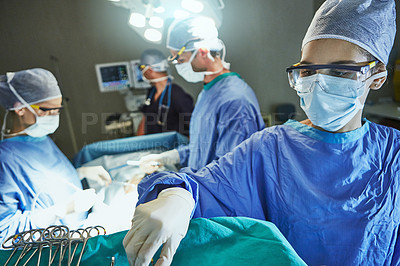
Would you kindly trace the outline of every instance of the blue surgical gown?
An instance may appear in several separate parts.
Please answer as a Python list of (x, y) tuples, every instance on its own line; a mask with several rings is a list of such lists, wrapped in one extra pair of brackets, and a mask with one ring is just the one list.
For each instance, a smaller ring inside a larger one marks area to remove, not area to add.
[(394, 129), (375, 124), (365, 120), (361, 128), (345, 133), (332, 133), (324, 132), (292, 120), (283, 125), (271, 127), (257, 133), (220, 159), (195, 172), (186, 167), (178, 173), (157, 173), (145, 178), (139, 185), (139, 204), (149, 201), (157, 197), (159, 191), (167, 187), (176, 186), (184, 187), (193, 194), (196, 204), (193, 217), (242, 216), (271, 221), (278, 227), (304, 261), (310, 265), (398, 265), (400, 249), (398, 238), (400, 218), (400, 197), (398, 197), (400, 176), (400, 132)]
[[(28, 136), (18, 136), (0, 141), (0, 243), (11, 235), (38, 227), (37, 223), (31, 219), (32, 211), (36, 210), (45, 209), (55, 204), (65, 201), (69, 196), (82, 187), (77, 172), (70, 162), (49, 137), (35, 138)], [(69, 216), (63, 220), (56, 222), (70, 226), (80, 226), (85, 216), (84, 214), (69, 215)]]
[(204, 86), (204, 90), (199, 95), (190, 122), (190, 143), (186, 146), (178, 147), (178, 151), (180, 156), (180, 162), (182, 166), (188, 166), (195, 169), (199, 169), (212, 161), (221, 157), (231, 150), (254, 133), (264, 128), (264, 123), (260, 111), (257, 99), (254, 93), (247, 83), (236, 73), (226, 73), (219, 76), (209, 83)]

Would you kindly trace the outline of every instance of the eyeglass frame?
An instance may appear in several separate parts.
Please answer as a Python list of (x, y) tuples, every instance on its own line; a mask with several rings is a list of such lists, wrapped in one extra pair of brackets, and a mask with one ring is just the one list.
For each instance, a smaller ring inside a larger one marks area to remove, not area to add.
[(286, 72), (288, 72), (295, 69), (311, 69), (315, 70), (322, 69), (331, 69), (335, 68), (339, 69), (356, 71), (362, 73), (360, 74), (365, 74), (371, 69), (376, 66), (379, 61), (378, 60), (374, 60), (370, 62), (369, 62), (365, 65), (360, 65), (362, 66), (356, 65), (336, 64), (310, 64), (300, 65), (300, 62), (295, 64), (290, 67), (286, 68)]
[(309, 69), (313, 70), (326, 69), (333, 69), (348, 70), (352, 71), (359, 72), (363, 75), (364, 75), (370, 70), (376, 66), (379, 62), (378, 60), (373, 60), (364, 65), (358, 65), (336, 64), (308, 64), (300, 65), (301, 63), (299, 62), (295, 64), (290, 67), (286, 68), (286, 72), (288, 73), (289, 82), (291, 86), (295, 85), (291, 83), (290, 72), (297, 69)]
[(64, 109), (64, 106), (57, 107), (51, 108), (42, 107), (37, 105), (29, 105), (33, 108), (37, 110), (38, 110), (42, 111), (46, 113), (46, 112), (50, 112), (51, 114), (51, 111), (56, 110), (57, 110), (59, 114), (61, 110)]
[(177, 64), (179, 58), (186, 49), (187, 45), (193, 42), (197, 42), (203, 40), (203, 39), (198, 37), (189, 40), (184, 44), (175, 56), (170, 55), (167, 59), (168, 61), (169, 62), (173, 64)]

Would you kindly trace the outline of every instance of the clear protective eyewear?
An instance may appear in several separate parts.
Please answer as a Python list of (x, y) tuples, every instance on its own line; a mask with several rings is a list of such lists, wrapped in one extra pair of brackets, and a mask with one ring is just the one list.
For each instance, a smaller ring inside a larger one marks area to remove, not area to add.
[(202, 38), (195, 38), (187, 41), (178, 52), (175, 56), (170, 55), (168, 58), (168, 62), (173, 63), (171, 64), (176, 64), (180, 63), (178, 61), (179, 58), (186, 49), (187, 45), (193, 42), (197, 42), (203, 40)]
[(356, 65), (334, 64), (329, 64), (301, 65), (298, 63), (292, 66), (287, 68), (286, 71), (288, 74), (289, 83), (292, 88), (295, 88), (297, 83), (302, 79), (316, 74), (322, 74), (334, 77), (343, 78), (358, 81), (364, 81), (369, 70), (376, 66), (379, 61), (375, 60), (368, 63), (364, 65)]

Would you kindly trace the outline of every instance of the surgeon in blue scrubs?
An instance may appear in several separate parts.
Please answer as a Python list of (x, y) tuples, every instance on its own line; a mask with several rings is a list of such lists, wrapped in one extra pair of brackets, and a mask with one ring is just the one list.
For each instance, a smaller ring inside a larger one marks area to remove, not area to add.
[[(194, 169), (199, 169), (214, 160), (220, 158), (254, 133), (265, 128), (256, 96), (248, 84), (237, 73), (229, 71), (229, 64), (225, 62), (225, 45), (218, 37), (218, 32), (213, 20), (206, 17), (198, 16), (175, 21), (169, 28), (167, 39), (167, 47), (171, 53), (170, 61), (175, 65), (177, 71), (186, 81), (194, 83), (203, 82), (203, 90), (199, 95), (191, 117), (189, 135), (190, 140), (189, 144), (159, 155), (150, 155), (141, 159), (141, 168), (150, 174), (162, 164), (174, 164), (178, 163), (182, 166), (188, 166)], [(161, 162), (157, 165), (152, 162)]]
[(0, 243), (12, 235), (24, 231), (37, 228), (43, 228), (53, 224), (62, 224), (72, 227), (81, 226), (87, 215), (86, 211), (98, 200), (93, 189), (82, 190), (81, 179), (86, 177), (90, 185), (107, 185), (111, 180), (108, 173), (101, 167), (83, 167), (76, 170), (67, 158), (47, 135), (52, 133), (58, 128), (62, 99), (61, 91), (53, 74), (45, 69), (36, 68), (15, 72), (0, 76), (0, 105), (6, 109), (6, 113), (1, 131), (0, 152)]
[(132, 228), (124, 238), (124, 245), (131, 265), (147, 265), (156, 250), (163, 245), (159, 264), (169, 265), (192, 217), (244, 216), (273, 222), (280, 230), (303, 260), (309, 265), (400, 265), (400, 241), (399, 237), (400, 215), (400, 131), (362, 119), (362, 110), (369, 91), (380, 89), (387, 78), (386, 66), (394, 42), (396, 27), (394, 1), (328, 0), (317, 11), (303, 40), (301, 59), (299, 63), (287, 68), (290, 84), (300, 98), (300, 105), (310, 119), (299, 122), (291, 120), (284, 125), (271, 127), (256, 133), (220, 159), (195, 172), (185, 167), (180, 173), (163, 172), (146, 177), (139, 185), (140, 198), (134, 215)]

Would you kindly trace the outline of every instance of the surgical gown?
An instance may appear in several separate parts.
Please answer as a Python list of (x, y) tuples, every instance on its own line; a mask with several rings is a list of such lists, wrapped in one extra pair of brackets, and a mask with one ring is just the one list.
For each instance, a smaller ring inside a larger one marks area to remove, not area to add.
[[(1, 244), (8, 236), (24, 231), (40, 227), (38, 221), (32, 219), (32, 213), (35, 211), (48, 208), (55, 204), (65, 201), (69, 196), (82, 187), (77, 172), (70, 162), (49, 137), (35, 138), (28, 136), (18, 136), (0, 141), (0, 240)], [(62, 220), (56, 222), (70, 226), (80, 226), (85, 218), (85, 214), (74, 214), (68, 216)]]
[(240, 77), (237, 73), (226, 73), (219, 76), (209, 83), (204, 86), (204, 90), (200, 93), (190, 121), (190, 143), (186, 146), (178, 147), (181, 166), (188, 166), (194, 169), (199, 169), (214, 160), (224, 155), (250, 136), (255, 132), (264, 128), (264, 123), (260, 111), (257, 99), (251, 88)]
[(394, 129), (375, 124), (365, 120), (362, 128), (346, 133), (332, 133), (324, 132), (292, 120), (283, 125), (271, 127), (257, 133), (220, 159), (195, 172), (186, 167), (178, 173), (158, 173), (145, 178), (139, 186), (140, 199), (138, 204), (154, 199), (160, 190), (173, 186), (182, 186), (192, 193), (197, 204), (192, 217), (242, 216), (265, 220), (273, 222), (288, 240), (302, 259), (309, 265), (396, 265), (400, 264), (399, 255), (398, 231), (400, 220), (400, 197), (398, 197), (400, 176), (400, 132)]

